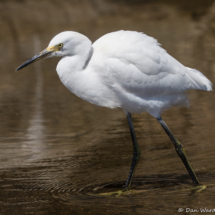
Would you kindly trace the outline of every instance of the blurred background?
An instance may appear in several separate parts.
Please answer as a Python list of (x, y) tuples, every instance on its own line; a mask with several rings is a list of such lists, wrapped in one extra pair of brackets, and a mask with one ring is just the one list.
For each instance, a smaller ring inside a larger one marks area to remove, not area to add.
[(95, 106), (79, 99), (68, 91), (60, 81), (55, 70), (59, 59), (55, 58), (39, 61), (18, 72), (14, 70), (22, 63), (40, 51), (46, 48), (52, 38), (61, 31), (70, 30), (79, 32), (90, 38), (93, 42), (104, 34), (122, 29), (143, 32), (157, 39), (164, 49), (170, 54), (186, 66), (200, 70), (215, 84), (215, 0), (209, 0), (131, 0), (63, 0), (0, 0), (0, 147), (0, 214), (18, 215), (29, 214), (131, 214), (178, 214), (178, 208), (203, 208), (214, 209), (213, 197), (215, 181), (215, 148), (214, 139), (215, 115), (214, 111), (215, 101), (214, 92), (188, 91), (191, 105), (190, 109), (184, 108), (173, 108), (163, 113), (163, 118), (177, 138), (184, 146), (188, 157), (199, 179), (207, 188), (201, 192), (197, 189), (193, 189), (191, 180), (180, 159), (176, 153), (173, 145), (156, 120), (148, 114), (133, 115), (135, 130), (142, 154), (132, 184), (133, 191), (119, 197), (113, 196), (99, 196), (98, 193), (110, 192), (120, 190), (127, 178), (132, 156), (132, 145), (126, 118), (122, 110), (118, 109), (112, 110)]

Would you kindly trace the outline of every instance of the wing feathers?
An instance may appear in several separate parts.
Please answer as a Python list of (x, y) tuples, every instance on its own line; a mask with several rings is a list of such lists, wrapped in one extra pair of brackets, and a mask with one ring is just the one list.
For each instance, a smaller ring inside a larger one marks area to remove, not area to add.
[(212, 87), (213, 85), (210, 81), (210, 80), (205, 77), (201, 72), (195, 69), (192, 69), (187, 67), (188, 72), (187, 72), (190, 77), (191, 78), (193, 83), (195, 87), (194, 89), (197, 89), (207, 91), (212, 91)]
[[(105, 35), (93, 44), (95, 57), (101, 59), (102, 65), (105, 65), (105, 69), (100, 68), (100, 75), (105, 76), (109, 86), (121, 88), (140, 97), (159, 96), (169, 95), (182, 93), (189, 89), (212, 90), (212, 83), (199, 71), (185, 67), (179, 62), (168, 54), (163, 48), (159, 46), (158, 42), (153, 38), (141, 33), (125, 31), (120, 31)], [(107, 43), (112, 40), (111, 44)], [(98, 62), (94, 64), (97, 66)]]

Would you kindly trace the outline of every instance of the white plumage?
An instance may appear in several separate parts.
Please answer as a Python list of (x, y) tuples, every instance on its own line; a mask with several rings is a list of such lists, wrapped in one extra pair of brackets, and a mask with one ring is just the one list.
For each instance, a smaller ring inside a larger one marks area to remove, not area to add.
[(75, 32), (63, 32), (54, 37), (51, 41), (48, 48), (44, 50), (20, 66), (17, 70), (21, 69), (35, 61), (46, 57), (57, 56), (62, 57), (57, 66), (57, 72), (64, 85), (72, 92), (81, 98), (97, 105), (112, 108), (120, 107), (125, 111), (129, 125), (133, 146), (133, 156), (128, 178), (125, 187), (129, 187), (140, 156), (140, 150), (136, 138), (132, 118), (130, 113), (138, 113), (147, 112), (156, 118), (167, 134), (173, 143), (179, 156), (182, 160), (194, 184), (198, 185), (199, 181), (189, 162), (184, 149), (180, 143), (174, 136), (160, 115), (162, 111), (175, 105), (179, 105), (188, 106), (188, 101), (184, 91), (191, 89), (195, 89), (208, 91), (212, 91), (212, 83), (199, 71), (184, 66), (179, 62), (168, 54), (164, 49), (160, 47), (157, 41), (153, 38), (141, 33), (129, 31), (119, 31), (105, 35), (99, 39), (92, 45), (91, 41), (85, 36)]
[(119, 31), (107, 34), (100, 38), (92, 45), (90, 40), (86, 37), (76, 32), (63, 32), (55, 36), (48, 46), (53, 46), (59, 43), (63, 43), (63, 47), (61, 51), (55, 52), (51, 55), (60, 56), (64, 56), (60, 61), (57, 67), (57, 71), (62, 82), (69, 90), (81, 98), (97, 105), (112, 108), (120, 107), (128, 112), (135, 113), (149, 112), (153, 117), (158, 117), (162, 111), (176, 105), (188, 106), (187, 98), (184, 92), (190, 89), (195, 89), (208, 91), (212, 90), (212, 84), (203, 74), (196, 70), (184, 66), (170, 55), (158, 44), (157, 40), (142, 33), (130, 31)]

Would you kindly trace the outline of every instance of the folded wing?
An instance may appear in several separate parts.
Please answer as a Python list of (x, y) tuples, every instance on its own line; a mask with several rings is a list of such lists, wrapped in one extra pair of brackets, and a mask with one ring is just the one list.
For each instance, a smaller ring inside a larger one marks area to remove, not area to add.
[[(107, 85), (113, 88), (121, 88), (126, 91), (140, 97), (156, 97), (168, 95), (179, 94), (189, 89), (196, 89), (209, 91), (212, 90), (212, 83), (199, 71), (185, 67), (179, 62), (168, 54), (164, 49), (160, 47), (157, 41), (153, 38), (141, 33), (130, 31), (118, 31), (106, 35), (102, 37), (93, 44), (94, 54), (91, 64), (96, 67), (100, 67), (98, 71), (105, 81)], [(102, 63), (98, 65), (98, 59)]]

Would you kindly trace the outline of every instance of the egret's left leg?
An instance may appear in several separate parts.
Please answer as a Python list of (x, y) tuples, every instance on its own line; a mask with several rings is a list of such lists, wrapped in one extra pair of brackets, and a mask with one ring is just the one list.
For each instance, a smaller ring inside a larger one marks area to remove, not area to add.
[[(133, 175), (136, 167), (139, 160), (140, 154), (141, 154), (139, 148), (136, 137), (132, 120), (131, 115), (129, 112), (124, 111), (127, 117), (128, 122), (130, 130), (133, 146), (133, 153), (132, 162), (128, 177), (125, 185), (124, 188), (126, 188), (130, 187), (131, 182), (132, 178)], [(131, 193), (131, 191), (131, 190), (124, 189), (122, 190), (112, 192), (104, 193), (100, 193), (99, 195), (107, 196), (112, 195), (116, 195), (117, 197), (121, 195), (126, 195)], [(133, 194), (134, 192), (134, 191), (132, 192)]]
[(133, 146), (133, 153), (132, 162), (128, 177), (126, 183), (125, 188), (129, 187), (131, 183), (132, 177), (134, 173), (136, 167), (139, 160), (140, 154), (141, 154), (137, 141), (135, 133), (133, 124), (132, 120), (131, 115), (130, 113), (125, 111), (127, 118), (130, 130)]

